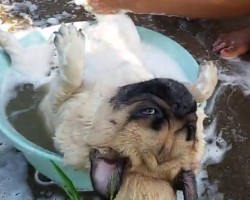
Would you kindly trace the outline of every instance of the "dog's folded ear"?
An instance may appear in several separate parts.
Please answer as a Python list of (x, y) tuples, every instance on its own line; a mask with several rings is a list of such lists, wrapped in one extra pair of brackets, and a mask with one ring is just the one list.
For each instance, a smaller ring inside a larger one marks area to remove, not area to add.
[(181, 190), (182, 192), (183, 190), (184, 200), (198, 200), (197, 188), (195, 175), (191, 170), (185, 171), (182, 170), (177, 176), (174, 180), (173, 185), (174, 183), (174, 188), (177, 190)]

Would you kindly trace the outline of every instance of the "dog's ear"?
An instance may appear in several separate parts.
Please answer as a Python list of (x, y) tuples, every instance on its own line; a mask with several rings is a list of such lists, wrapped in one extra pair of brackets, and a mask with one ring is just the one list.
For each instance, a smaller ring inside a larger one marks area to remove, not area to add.
[(198, 200), (197, 187), (196, 182), (196, 178), (194, 173), (190, 170), (188, 171), (181, 171), (174, 180), (174, 185), (175, 189), (183, 191), (184, 199), (185, 200)]

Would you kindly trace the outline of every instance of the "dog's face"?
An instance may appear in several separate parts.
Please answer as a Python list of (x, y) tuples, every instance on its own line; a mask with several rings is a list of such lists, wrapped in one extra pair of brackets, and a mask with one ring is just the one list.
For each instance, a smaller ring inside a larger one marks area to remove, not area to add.
[[(184, 194), (189, 191), (188, 195), (192, 197), (188, 199), (195, 199), (195, 180), (192, 176), (194, 175), (193, 170), (200, 160), (202, 152), (203, 141), (200, 135), (202, 131), (197, 131), (197, 106), (196, 101), (184, 85), (176, 81), (168, 79), (154, 79), (149, 81), (128, 85), (120, 88), (113, 98), (108, 102), (109, 112), (105, 113), (107, 123), (111, 125), (105, 125), (108, 131), (104, 138), (96, 139), (99, 141), (106, 141), (102, 147), (108, 147), (112, 148), (112, 153), (103, 156), (96, 151), (92, 151), (90, 155), (91, 164), (91, 176), (93, 185), (96, 191), (102, 196), (108, 198), (112, 189), (115, 195), (126, 179), (126, 174), (133, 172), (142, 174), (143, 176), (166, 181), (172, 184), (175, 190), (184, 188)], [(101, 111), (99, 118), (104, 118)], [(198, 126), (202, 126), (201, 122)]]

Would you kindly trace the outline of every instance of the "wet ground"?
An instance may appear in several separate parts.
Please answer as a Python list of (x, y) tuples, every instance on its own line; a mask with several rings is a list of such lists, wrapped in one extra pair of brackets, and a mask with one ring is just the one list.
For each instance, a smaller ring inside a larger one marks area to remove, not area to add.
[[(220, 130), (227, 141), (232, 144), (232, 149), (226, 153), (225, 158), (220, 164), (208, 167), (210, 181), (218, 184), (218, 192), (223, 194), (225, 198), (213, 197), (214, 200), (220, 199), (231, 200), (245, 200), (250, 199), (250, 125), (249, 121), (250, 117), (250, 108), (249, 110), (250, 101), (249, 96), (244, 95), (239, 87), (233, 87), (228, 86), (222, 91), (215, 104), (213, 112), (211, 114), (211, 118), (217, 117), (217, 130)], [(220, 60), (217, 55), (213, 54), (211, 51), (212, 42), (218, 33), (227, 31), (233, 29), (237, 29), (244, 26), (250, 26), (250, 18), (227, 20), (190, 20), (161, 16), (137, 15), (131, 15), (136, 24), (142, 26), (155, 30), (174, 39), (184, 47), (199, 61), (203, 59), (208, 59), (217, 60), (219, 65), (222, 70), (228, 70), (234, 72), (238, 71), (238, 65), (250, 68), (250, 64), (241, 62), (231, 62)], [(0, 23), (9, 23), (15, 25), (5, 28), (14, 31), (28, 27), (32, 21), (34, 26), (47, 26), (55, 24), (59, 22), (66, 22), (86, 20), (91, 19), (90, 15), (85, 13), (83, 9), (72, 4), (64, 0), (52, 1), (37, 1), (32, 0), (38, 7), (35, 9), (29, 6), (23, 9), (20, 16), (20, 11), (6, 11), (0, 3)], [(27, 181), (35, 198), (52, 196), (53, 193), (58, 193), (64, 195), (63, 191), (56, 186), (44, 186), (40, 185), (34, 181), (34, 169), (29, 166), (29, 176)], [(8, 5), (10, 1), (1, 0), (2, 5)], [(57, 17), (58, 21), (50, 17)]]

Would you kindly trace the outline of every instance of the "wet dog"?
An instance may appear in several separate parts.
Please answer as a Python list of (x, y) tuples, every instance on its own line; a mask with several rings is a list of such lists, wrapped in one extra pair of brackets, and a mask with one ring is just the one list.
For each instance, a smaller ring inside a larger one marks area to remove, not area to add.
[[(175, 80), (164, 78), (154, 78), (144, 70), (138, 71), (137, 65), (129, 68), (129, 73), (120, 75), (119, 79), (124, 81), (123, 85), (117, 86), (105, 83), (109, 80), (104, 78), (93, 84), (86, 84), (83, 77), (84, 71), (84, 58), (85, 36), (72, 25), (68, 26), (62, 25), (56, 34), (54, 42), (58, 52), (59, 64), (59, 72), (50, 83), (46, 94), (39, 107), (42, 116), (49, 131), (53, 136), (56, 148), (63, 154), (65, 163), (79, 169), (85, 169), (90, 167), (92, 183), (95, 190), (103, 199), (108, 199), (112, 196), (119, 200), (135, 199), (135, 200), (176, 199), (176, 190), (183, 190), (185, 199), (190, 200), (197, 199), (195, 175), (198, 171), (204, 148), (203, 131), (203, 120), (205, 115), (202, 109), (197, 107), (197, 103), (207, 100), (212, 94), (217, 83), (217, 74), (216, 67), (210, 62), (206, 63), (200, 67), (200, 75), (196, 83), (181, 83)], [(17, 49), (13, 37), (0, 31), (0, 44), (10, 56), (13, 61), (17, 56)], [(107, 74), (110, 78), (119, 76), (114, 69)], [(134, 77), (131, 82), (123, 77)]]

